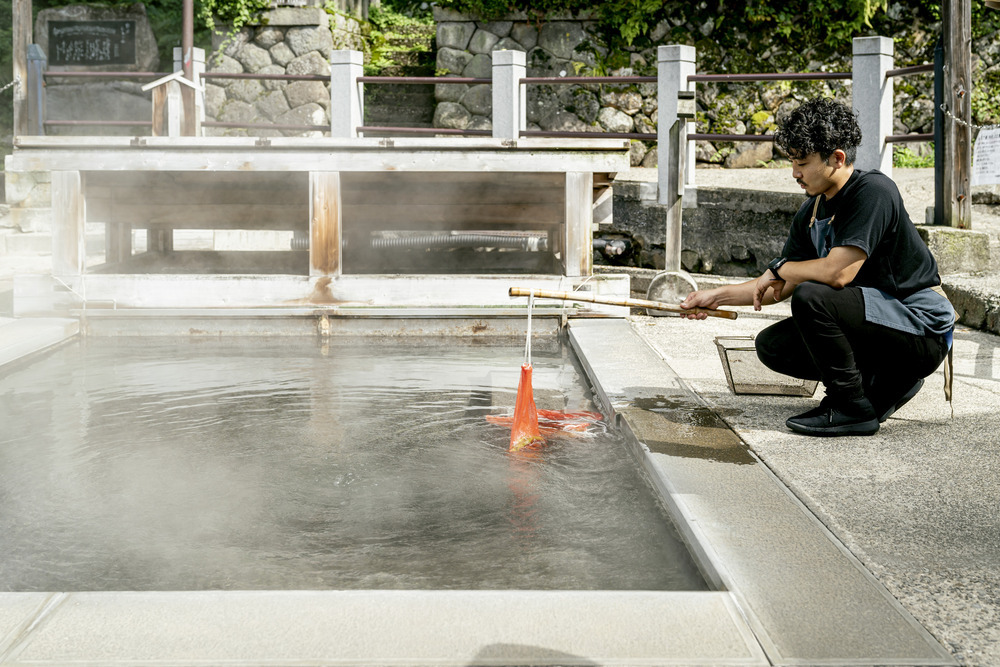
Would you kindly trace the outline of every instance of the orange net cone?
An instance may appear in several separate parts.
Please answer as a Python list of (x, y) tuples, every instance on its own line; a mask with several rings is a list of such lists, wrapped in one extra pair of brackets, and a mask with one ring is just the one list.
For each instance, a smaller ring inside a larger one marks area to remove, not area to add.
[(521, 371), (516, 398), (510, 442), (509, 451), (519, 451), (532, 446), (544, 442), (539, 430), (537, 411), (533, 397), (532, 382), (532, 367), (528, 362), (521, 365)]

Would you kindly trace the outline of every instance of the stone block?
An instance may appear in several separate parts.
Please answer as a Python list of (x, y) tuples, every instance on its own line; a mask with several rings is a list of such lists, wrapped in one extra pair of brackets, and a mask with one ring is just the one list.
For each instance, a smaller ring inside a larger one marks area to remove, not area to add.
[(598, 115), (598, 121), (607, 131), (617, 133), (624, 133), (631, 132), (633, 125), (633, 118), (626, 113), (618, 109), (610, 107), (603, 107)]
[(317, 104), (313, 103), (310, 103), (294, 108), (276, 118), (275, 122), (279, 124), (300, 125), (329, 125), (329, 119), (324, 108)]
[(18, 205), (25, 201), (30, 196), (32, 191), (39, 182), (36, 180), (37, 172), (27, 172), (5, 171), (5, 201), (9, 204), (14, 205)]
[(472, 86), (461, 99), (461, 104), (470, 112), (474, 115), (488, 116), (492, 114), (492, 86), (487, 84)]
[(468, 50), (474, 54), (490, 54), (499, 40), (499, 37), (490, 32), (483, 30), (477, 30), (469, 42)]
[(260, 114), (272, 120), (278, 117), (282, 114), (290, 110), (290, 106), (283, 91), (270, 91), (258, 98), (255, 103), (255, 107)]
[(478, 28), (497, 36), (499, 39), (509, 35), (514, 24), (513, 21), (507, 20), (498, 20), (500, 21), (481, 22), (477, 22)]
[(225, 104), (219, 117), (219, 121), (223, 122), (242, 123), (255, 122), (258, 118), (253, 106), (243, 101), (231, 100)]
[(436, 42), (439, 49), (447, 48), (464, 51), (469, 45), (471, 39), (476, 30), (476, 24), (470, 21), (450, 21), (438, 23), (436, 35)]
[(221, 112), (222, 107), (225, 103), (227, 99), (225, 91), (222, 87), (210, 84), (206, 84), (204, 97), (205, 101), (205, 112), (207, 116), (214, 119), (218, 117)]
[(475, 54), (463, 70), (463, 76), (474, 78), (492, 78), (492, 60), (491, 56), (484, 54)]
[(284, 68), (296, 57), (293, 51), (283, 41), (269, 48), (269, 52), (274, 63)]
[(51, 208), (26, 208), (12, 207), (10, 210), (10, 220), (13, 227), (25, 233), (34, 232), (50, 232), (52, 227), (51, 212)]
[(269, 49), (284, 40), (284, 31), (279, 28), (269, 26), (265, 26), (257, 29), (254, 41), (257, 45), (265, 49)]
[(253, 102), (264, 93), (264, 86), (260, 81), (251, 79), (237, 80), (227, 88), (227, 94), (230, 100), (237, 100), (245, 102)]
[(273, 64), (269, 51), (253, 43), (249, 43), (244, 45), (238, 52), (236, 58), (242, 65), (245, 71), (250, 72), (256, 72), (263, 68)]
[(467, 84), (435, 84), (435, 99), (439, 102), (459, 102), (471, 86)]
[(289, 63), (286, 68), (286, 73), (293, 75), (313, 74), (320, 75), (330, 75), (330, 66), (329, 61), (317, 52), (313, 51), (300, 56)]
[[(210, 60), (211, 72), (226, 73), (240, 73), (244, 72), (244, 68), (240, 62), (234, 58), (223, 53), (219, 53), (212, 56)], [(226, 85), (224, 82), (222, 85)]]
[(322, 54), (328, 54), (334, 45), (330, 30), (325, 26), (321, 28), (315, 27), (296, 27), (288, 29), (285, 35), (285, 42), (298, 57), (316, 50)]
[(467, 129), (472, 119), (472, 114), (463, 106), (459, 104), (451, 102), (443, 102), (438, 104), (434, 115), (433, 126), (441, 128), (463, 129)]
[[(284, 90), (287, 86), (289, 82), (282, 80), (274, 80), (266, 79), (260, 81), (266, 90)], [(283, 65), (273, 64), (263, 68), (257, 72), (258, 74), (275, 75), (281, 75), (285, 73), (285, 69)]]
[(725, 168), (750, 168), (759, 167), (773, 158), (773, 146), (771, 142), (735, 142), (733, 152), (726, 156), (725, 163)]
[(978, 273), (987, 271), (990, 266), (989, 234), (972, 230), (964, 230), (940, 226), (917, 225), (917, 230), (921, 237), (927, 244), (938, 263), (939, 273), (943, 275), (961, 273)]
[(513, 23), (510, 34), (510, 37), (523, 47), (525, 51), (529, 51), (537, 45), (539, 34), (539, 29), (537, 25), (531, 22), (518, 23)]
[(281, 7), (264, 12), (261, 16), (261, 24), (272, 27), (285, 26), (308, 26), (327, 27), (329, 23), (329, 17), (323, 8), (307, 7)]
[(574, 51), (587, 37), (582, 24), (578, 22), (567, 22), (553, 21), (543, 25), (539, 34), (538, 45), (557, 58), (570, 60)]
[(318, 104), (328, 110), (330, 103), (330, 94), (327, 88), (323, 83), (316, 81), (296, 81), (287, 85), (285, 92), (290, 108), (298, 107), (311, 102)]
[(439, 70), (446, 70), (446, 73), (461, 75), (467, 66), (471, 61), (474, 55), (465, 51), (446, 47), (438, 50), (436, 61), (436, 68)]

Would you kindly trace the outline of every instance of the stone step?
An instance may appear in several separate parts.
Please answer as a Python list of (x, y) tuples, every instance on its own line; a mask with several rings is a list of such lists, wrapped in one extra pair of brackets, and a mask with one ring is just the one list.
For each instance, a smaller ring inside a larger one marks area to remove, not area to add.
[(79, 333), (79, 321), (75, 319), (57, 318), (28, 318), (22, 319), (0, 318), (0, 367), (59, 344)]

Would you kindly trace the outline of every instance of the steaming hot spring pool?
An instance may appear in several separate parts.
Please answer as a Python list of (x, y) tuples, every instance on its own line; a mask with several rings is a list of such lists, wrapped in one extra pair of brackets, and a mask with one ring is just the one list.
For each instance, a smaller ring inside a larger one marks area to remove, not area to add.
[[(524, 340), (485, 343), (440, 339), (192, 338), (81, 338), (0, 377), (0, 529), (5, 553), (0, 561), (0, 591), (105, 591), (411, 589), (509, 589), (699, 591), (708, 589), (665, 511), (619, 434), (602, 422), (590, 435), (557, 437), (537, 454), (508, 453), (509, 429), (486, 422), (485, 415), (507, 413), (513, 405)], [(573, 353), (557, 339), (535, 343), (533, 354), (535, 399), (540, 408), (599, 411)]]

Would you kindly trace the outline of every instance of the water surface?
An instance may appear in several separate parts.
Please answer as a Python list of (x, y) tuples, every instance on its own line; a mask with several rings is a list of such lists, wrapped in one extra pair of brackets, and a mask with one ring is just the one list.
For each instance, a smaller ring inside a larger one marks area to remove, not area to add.
[[(355, 339), (325, 343), (313, 338), (91, 338), (71, 343), (31, 364), (0, 376), (0, 591), (275, 589), (607, 589), (698, 590), (706, 588), (659, 503), (618, 435), (600, 423), (592, 436), (556, 438), (538, 455), (508, 454), (509, 429), (487, 423), (484, 415), (508, 412), (513, 404), (524, 341), (484, 345), (449, 339)], [(567, 350), (555, 342), (533, 348), (535, 397), (540, 408), (595, 410), (585, 379)]]

